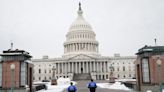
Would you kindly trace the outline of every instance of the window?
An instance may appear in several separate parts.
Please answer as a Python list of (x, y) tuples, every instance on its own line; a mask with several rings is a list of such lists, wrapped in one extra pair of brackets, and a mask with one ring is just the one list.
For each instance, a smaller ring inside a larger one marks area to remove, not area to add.
[(120, 77), (119, 73), (117, 77), (119, 78)]
[(131, 71), (131, 67), (129, 65), (129, 71)]
[(125, 71), (125, 66), (123, 66), (123, 71)]
[(49, 70), (49, 73), (51, 73), (51, 70)]
[(26, 67), (27, 69), (27, 64), (23, 62), (21, 62), (21, 64), (20, 69), (21, 67), (20, 71), (20, 75), (21, 81), (20, 85), (22, 86), (26, 86), (24, 85), (27, 84), (27, 72)]
[(142, 66), (141, 64), (142, 68), (142, 78), (144, 83), (149, 83), (150, 81), (149, 71), (149, 67), (148, 58), (143, 58), (141, 62)]
[(41, 69), (39, 69), (39, 73), (41, 73)]
[(46, 69), (45, 72), (46, 74)]
[(119, 67), (118, 66), (117, 71), (119, 71)]
[(131, 74), (129, 74), (129, 77), (131, 77)]
[(41, 77), (39, 77), (39, 80), (41, 80)]
[(108, 75), (106, 75), (106, 79), (108, 79)]

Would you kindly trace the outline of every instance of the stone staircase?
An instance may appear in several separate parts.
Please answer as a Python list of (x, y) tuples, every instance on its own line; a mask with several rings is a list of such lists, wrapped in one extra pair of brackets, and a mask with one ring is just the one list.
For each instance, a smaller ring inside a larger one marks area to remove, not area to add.
[(90, 80), (91, 78), (91, 74), (89, 73), (83, 73), (79, 74), (74, 74), (73, 79), (74, 80)]

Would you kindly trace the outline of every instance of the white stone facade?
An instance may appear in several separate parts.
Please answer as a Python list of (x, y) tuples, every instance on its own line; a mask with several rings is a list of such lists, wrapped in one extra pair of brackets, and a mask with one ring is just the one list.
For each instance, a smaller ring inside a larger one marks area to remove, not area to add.
[(113, 66), (114, 70), (113, 74), (115, 75), (113, 76), (119, 79), (120, 79), (129, 78), (127, 79), (135, 78), (135, 66), (134, 62), (136, 58), (137, 57), (131, 56), (126, 56), (128, 57), (125, 56), (123, 57), (115, 57), (111, 58), (111, 65)]
[[(81, 4), (79, 4), (78, 15), (77, 19), (73, 22), (69, 29), (68, 33), (66, 35), (66, 40), (63, 45), (64, 45), (64, 53), (62, 57), (60, 58), (49, 59), (44, 57), (43, 59), (33, 59), (33, 62), (35, 66), (34, 69), (34, 81), (49, 80), (51, 79), (52, 75), (52, 67), (54, 66), (56, 70), (55, 71), (55, 76), (56, 78), (63, 77), (69, 77), (71, 80), (75, 74), (80, 74), (84, 73), (86, 74), (90, 74), (93, 79), (101, 80), (102, 79), (108, 79), (110, 75), (110, 71), (109, 67), (112, 65), (114, 68), (116, 70), (117, 66), (121, 69), (119, 71), (115, 71), (114, 72), (114, 76), (117, 78), (133, 78), (135, 74), (134, 67), (134, 61), (137, 57), (109, 57), (101, 56), (99, 53), (99, 47), (98, 49), (99, 44), (96, 40), (96, 35), (93, 31), (91, 25), (87, 22), (85, 20), (82, 15), (83, 12), (81, 8)], [(122, 70), (122, 67), (125, 67), (125, 70)]]

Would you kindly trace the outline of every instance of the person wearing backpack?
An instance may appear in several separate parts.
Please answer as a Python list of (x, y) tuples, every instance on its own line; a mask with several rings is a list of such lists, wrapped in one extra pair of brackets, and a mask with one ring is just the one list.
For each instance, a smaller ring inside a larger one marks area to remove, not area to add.
[(75, 87), (71, 81), (70, 85), (67, 90), (69, 91), (67, 92), (76, 92), (77, 88), (76, 90), (76, 85)]
[(90, 90), (90, 92), (95, 92), (97, 87), (96, 83), (92, 80), (94, 79), (91, 79), (91, 81), (88, 85), (88, 87)]

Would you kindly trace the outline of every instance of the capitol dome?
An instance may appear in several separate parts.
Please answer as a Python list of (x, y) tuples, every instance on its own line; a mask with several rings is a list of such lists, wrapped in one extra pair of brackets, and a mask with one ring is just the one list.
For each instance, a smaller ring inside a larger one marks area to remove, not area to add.
[(81, 3), (79, 3), (78, 15), (76, 19), (71, 25), (68, 32), (67, 31), (66, 40), (64, 43), (64, 56), (73, 56), (79, 54), (94, 55), (98, 55), (98, 41), (97, 43), (95, 36), (96, 38), (96, 34), (92, 31), (92, 28), (90, 24), (84, 19), (82, 13), (83, 15), (83, 12), (81, 8)]
[(92, 30), (92, 29), (89, 23), (84, 19), (82, 15), (83, 11), (81, 10), (81, 6), (80, 7), (79, 5), (78, 16), (74, 22), (72, 24), (69, 29), (70, 31), (83, 30), (89, 31)]

